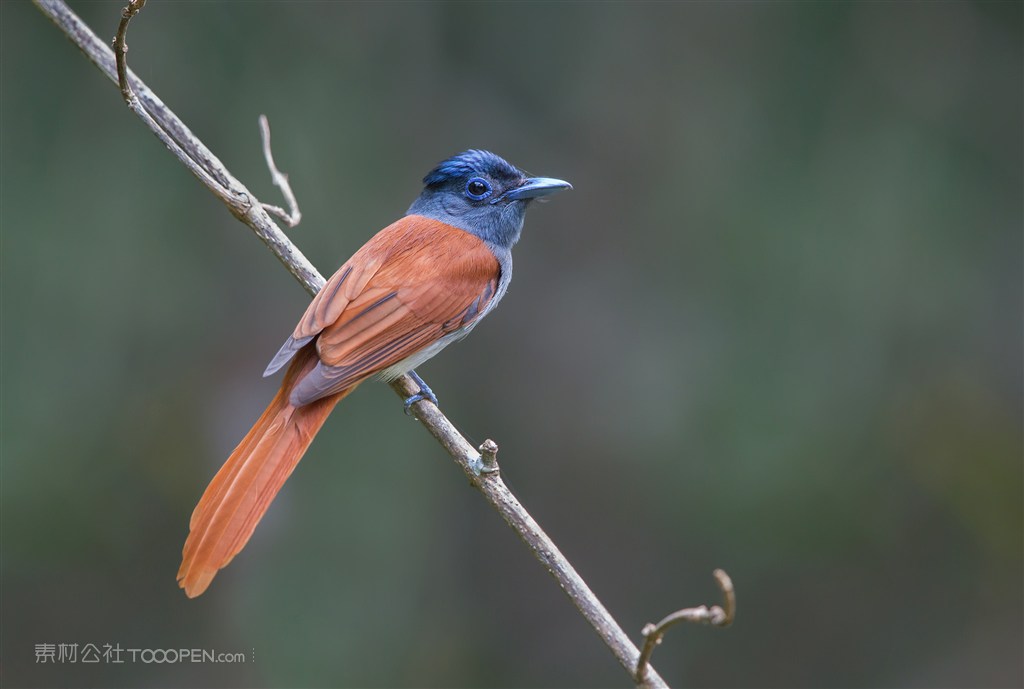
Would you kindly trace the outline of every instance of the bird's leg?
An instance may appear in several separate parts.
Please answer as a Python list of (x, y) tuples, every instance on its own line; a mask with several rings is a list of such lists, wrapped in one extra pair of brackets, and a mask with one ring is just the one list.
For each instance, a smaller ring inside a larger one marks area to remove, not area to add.
[(435, 406), (439, 404), (436, 396), (430, 388), (414, 370), (410, 370), (408, 374), (418, 386), (421, 391), (407, 398), (404, 403), (404, 410), (405, 414), (409, 415), (411, 406), (417, 402), (424, 400), (430, 400)]

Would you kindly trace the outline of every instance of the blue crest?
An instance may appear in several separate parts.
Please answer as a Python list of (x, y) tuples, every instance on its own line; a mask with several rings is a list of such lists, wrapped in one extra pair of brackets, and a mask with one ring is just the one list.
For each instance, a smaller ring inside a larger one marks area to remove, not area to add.
[(462, 179), (474, 175), (488, 176), (494, 179), (518, 179), (525, 176), (522, 172), (499, 156), (488, 151), (472, 149), (458, 154), (440, 163), (424, 177), (423, 182), (427, 187), (440, 185), (453, 180)]

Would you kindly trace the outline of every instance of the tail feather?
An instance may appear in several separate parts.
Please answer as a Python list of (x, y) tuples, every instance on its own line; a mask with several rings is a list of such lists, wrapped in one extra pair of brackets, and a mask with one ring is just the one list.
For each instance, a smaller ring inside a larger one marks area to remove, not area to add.
[(297, 354), (289, 367), (281, 387), (267, 408), (212, 480), (192, 514), (190, 521), (190, 532), (183, 549), (183, 559), (177, 575), (179, 584), (190, 598), (202, 594), (220, 569), (227, 565), (246, 544), (258, 523), (335, 405), (355, 388), (348, 389), (300, 407), (293, 407), (289, 400), (291, 389), (318, 361), (313, 345), (308, 345)]

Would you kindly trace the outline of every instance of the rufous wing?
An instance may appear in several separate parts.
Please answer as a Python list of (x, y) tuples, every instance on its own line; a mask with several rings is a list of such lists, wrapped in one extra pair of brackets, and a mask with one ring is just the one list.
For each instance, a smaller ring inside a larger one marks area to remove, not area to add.
[[(311, 306), (300, 325), (302, 335), (308, 336), (307, 322), (319, 328), (316, 345), (320, 363), (301, 380), (292, 393), (291, 402), (301, 405), (347, 388), (402, 361), (453, 332), (470, 326), (484, 311), (496, 292), (500, 273), (499, 262), (483, 241), (467, 232), (435, 220), (413, 215), (406, 217), (381, 231), (349, 262), (360, 278), (371, 271), (359, 269), (362, 261), (374, 267), (358, 293), (345, 290), (346, 277), (333, 300), (345, 300), (340, 312), (335, 304)], [(309, 315), (312, 311), (334, 317), (330, 324)]]

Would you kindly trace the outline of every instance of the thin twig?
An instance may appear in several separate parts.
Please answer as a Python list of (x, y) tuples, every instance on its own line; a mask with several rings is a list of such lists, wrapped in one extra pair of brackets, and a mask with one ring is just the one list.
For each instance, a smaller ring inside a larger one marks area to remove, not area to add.
[(271, 148), (269, 123), (266, 115), (260, 114), (259, 120), (264, 156), (274, 184), (279, 187), (289, 207), (289, 212), (278, 206), (266, 203), (260, 203), (264, 209), (287, 224), (288, 228), (295, 228), (300, 222), (302, 217), (294, 194), (288, 179), (288, 175), (279, 171), (274, 161)]
[[(416, 416), (459, 465), (471, 482), (527, 545), (609, 647), (621, 665), (632, 676), (640, 658), (640, 652), (559, 550), (508, 489), (497, 472), (477, 472), (484, 460), (435, 405), (425, 400), (417, 403)], [(128, 69), (127, 78), (138, 97), (155, 118), (147, 118), (143, 109), (133, 109), (159, 137), (161, 131), (169, 132), (195, 155), (195, 160), (176, 154), (203, 183), (222, 199), (232, 212), (255, 232), (312, 296), (325, 284), (323, 278), (272, 220), (255, 198), (150, 90)], [(61, 0), (34, 0), (35, 4), (102, 70), (117, 83), (112, 52)], [(406, 375), (391, 382), (391, 387), (404, 399), (418, 392), (418, 386)], [(638, 686), (655, 688), (668, 687), (652, 667), (648, 667)], [(195, 172), (196, 160), (214, 171), (216, 179)], [(221, 181), (230, 194), (221, 194), (215, 186)]]
[(728, 574), (723, 569), (716, 569), (713, 573), (723, 597), (723, 607), (715, 605), (710, 607), (703, 605), (693, 608), (681, 609), (667, 616), (656, 624), (646, 624), (642, 631), (645, 641), (636, 669), (634, 677), (638, 683), (643, 682), (649, 667), (648, 663), (655, 647), (660, 644), (664, 635), (669, 628), (681, 622), (690, 622), (706, 624), (718, 627), (729, 627), (735, 618), (736, 600), (733, 584)]
[(127, 76), (126, 54), (128, 49), (125, 38), (128, 25), (132, 18), (144, 7), (146, 0), (129, 0), (129, 4), (122, 10), (122, 17), (117, 32), (113, 41), (113, 48), (115, 55), (119, 85), (125, 102), (130, 104), (134, 97)]

